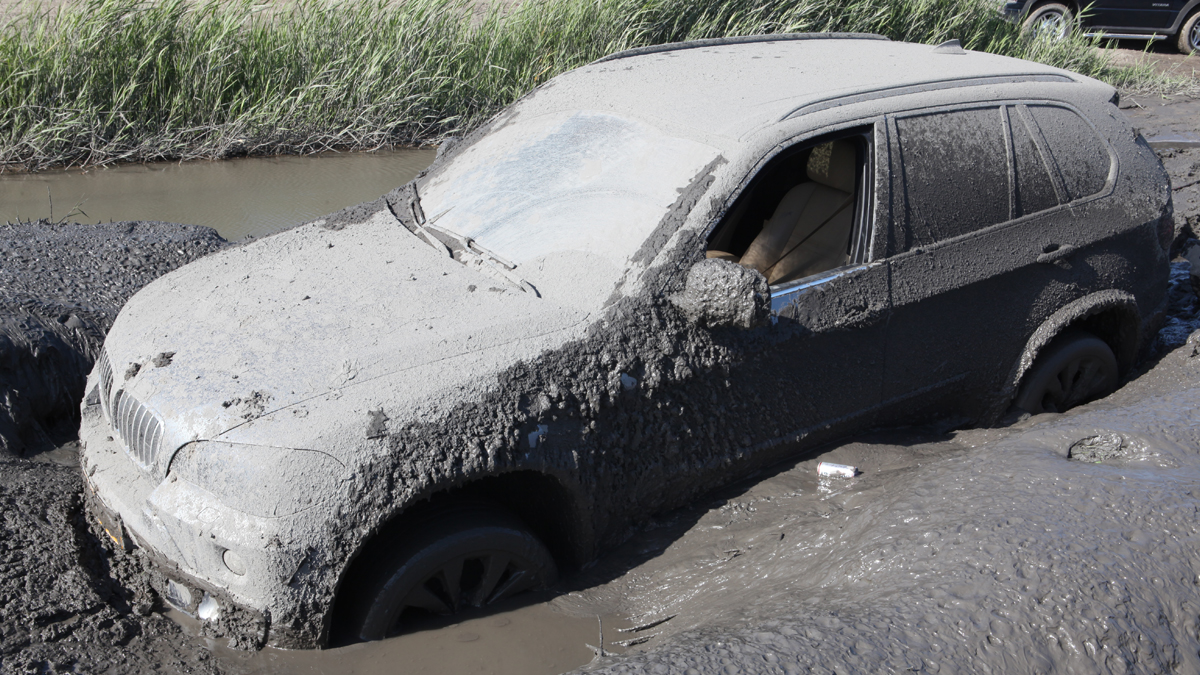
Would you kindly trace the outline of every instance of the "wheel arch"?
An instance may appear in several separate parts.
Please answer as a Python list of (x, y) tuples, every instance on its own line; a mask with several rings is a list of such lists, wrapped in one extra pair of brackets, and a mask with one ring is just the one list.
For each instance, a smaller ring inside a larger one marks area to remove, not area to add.
[(320, 640), (321, 645), (329, 643), (332, 623), (339, 615), (339, 600), (344, 592), (351, 588), (357, 572), (367, 559), (362, 555), (381, 542), (393, 537), (403, 536), (409, 522), (428, 512), (454, 503), (485, 500), (496, 504), (518, 517), (549, 549), (560, 569), (578, 568), (593, 556), (595, 541), (591, 518), (585, 501), (578, 491), (570, 489), (566, 480), (554, 475), (534, 470), (516, 470), (505, 473), (482, 477), (457, 486), (444, 487), (412, 501), (391, 515), (377, 528), (360, 542), (339, 575), (334, 589), (332, 607), (326, 612)]
[(1128, 292), (1111, 289), (1087, 295), (1062, 307), (1045, 320), (1031, 336), (1005, 382), (1005, 387), (998, 399), (1004, 407), (1012, 400), (1022, 379), (1032, 366), (1040, 353), (1054, 338), (1068, 328), (1081, 328), (1095, 335), (1108, 344), (1116, 357), (1119, 371), (1122, 376), (1130, 370), (1136, 358), (1142, 320), (1136, 298)]
[[(1049, 4), (1061, 4), (1067, 6), (1068, 8), (1077, 19), (1080, 15), (1080, 8), (1079, 3), (1074, 0), (1035, 0), (1037, 1), (1027, 3), (1020, 17), (1020, 21), (1023, 22), (1040, 7)], [(1200, 0), (1195, 1), (1200, 2)]]
[(1191, 0), (1178, 12), (1172, 26), (1165, 32), (1170, 35), (1177, 35), (1186, 21), (1194, 14), (1200, 11), (1200, 0)]

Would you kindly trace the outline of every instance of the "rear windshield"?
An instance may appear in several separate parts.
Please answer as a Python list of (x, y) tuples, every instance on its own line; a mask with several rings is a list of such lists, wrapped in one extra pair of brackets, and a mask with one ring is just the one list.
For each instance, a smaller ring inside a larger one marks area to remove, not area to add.
[(483, 246), (518, 264), (559, 252), (575, 251), (604, 258), (609, 265), (623, 269), (686, 187), (718, 153), (716, 149), (694, 141), (668, 136), (648, 124), (601, 112), (571, 111), (512, 121), (474, 143), (428, 176), (420, 187), (421, 203), (427, 218), (437, 226), (477, 240)]

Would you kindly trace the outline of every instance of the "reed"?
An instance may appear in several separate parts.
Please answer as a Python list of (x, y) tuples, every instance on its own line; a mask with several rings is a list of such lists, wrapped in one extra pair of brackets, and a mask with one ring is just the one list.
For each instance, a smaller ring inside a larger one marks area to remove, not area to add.
[(985, 0), (531, 0), (508, 10), (500, 3), (486, 10), (470, 0), (292, 0), (276, 5), (257, 5), (248, 0), (210, 0), (200, 5), (186, 0), (83, 0), (50, 9), (33, 5), (11, 14), (0, 38), (0, 171), (104, 164), (113, 162), (217, 158), (249, 154), (305, 153), (333, 149), (357, 150), (431, 142), (472, 128), (547, 78), (618, 50), (678, 40), (775, 32), (845, 31), (881, 33), (893, 39), (933, 43), (956, 37), (968, 48), (1024, 57), (1066, 67), (1128, 87), (1173, 87), (1179, 83), (1155, 80), (1148, 69), (1114, 69), (1090, 41), (1077, 36), (1053, 45), (1025, 40)]

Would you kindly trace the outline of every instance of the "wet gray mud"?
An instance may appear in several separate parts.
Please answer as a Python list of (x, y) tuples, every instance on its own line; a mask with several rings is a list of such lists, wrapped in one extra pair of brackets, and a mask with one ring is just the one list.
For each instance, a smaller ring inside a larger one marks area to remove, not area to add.
[(85, 380), (104, 337), (121, 306), (137, 290), (159, 276), (226, 245), (212, 228), (149, 222), (132, 222), (97, 225), (54, 224), (39, 221), (0, 225), (0, 456), (37, 453), (72, 437), (78, 429), (78, 411)]
[[(620, 653), (625, 651), (618, 643), (628, 638), (620, 631), (630, 625), (623, 617), (611, 615), (587, 615), (572, 611), (557, 599), (532, 604), (527, 600), (518, 599), (500, 611), (474, 615), (452, 624), (432, 627), (379, 642), (365, 643), (318, 651), (292, 651), (268, 648), (255, 652), (230, 650), (217, 643), (209, 643), (222, 673), (230, 675), (294, 675), (300, 673), (335, 673), (339, 675), (385, 673), (509, 673), (525, 675), (552, 675), (564, 672), (590, 661), (603, 644), (606, 653)], [(189, 636), (199, 634), (200, 626), (193, 620), (177, 616)]]
[[(553, 600), (390, 641), (321, 652), (237, 651), (188, 622), (172, 622), (161, 599), (146, 590), (137, 556), (114, 556), (84, 512), (75, 449), (56, 435), (71, 430), (52, 412), (0, 457), (0, 673), (99, 672), (299, 673), (304, 672), (556, 672), (578, 666), (589, 672), (709, 673), (874, 672), (1200, 672), (1200, 499), (1200, 428), (1193, 419), (1200, 400), (1200, 315), (1187, 261), (1173, 262), (1170, 316), (1149, 359), (1116, 394), (1066, 414), (1008, 419), (1002, 427), (949, 432), (935, 428), (890, 430), (840, 443), (651, 522), (598, 562), (566, 580)], [(38, 338), (0, 343), (0, 376), (11, 382), (11, 354), (41, 354), (21, 371), (24, 377), (65, 367), (47, 355), (89, 364), (96, 344), (127, 295), (166, 270), (224, 244), (211, 230), (142, 223), (83, 233), (54, 227), (0, 229), (0, 315), (7, 322), (1, 335)], [(1177, 218), (1183, 225), (1198, 215), (1190, 194), (1191, 150), (1159, 150), (1173, 178)], [(817, 479), (818, 460), (857, 465), (863, 473), (852, 479)], [(9, 387), (0, 397), (10, 411), (30, 388)], [(45, 396), (72, 395), (64, 381), (41, 388)], [(593, 623), (598, 614), (607, 620), (603, 636)]]
[(0, 458), (0, 673), (58, 673), (217, 672), (212, 655), (200, 646), (182, 638), (178, 626), (154, 610), (154, 599), (132, 593), (115, 580), (138, 571), (111, 569), (112, 558), (91, 532), (82, 512), (82, 481), (70, 446), (56, 453), (60, 462)]

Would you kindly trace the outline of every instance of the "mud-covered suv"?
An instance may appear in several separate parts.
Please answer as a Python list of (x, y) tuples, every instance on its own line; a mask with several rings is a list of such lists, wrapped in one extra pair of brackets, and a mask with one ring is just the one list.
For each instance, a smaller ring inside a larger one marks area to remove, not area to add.
[(1176, 49), (1186, 55), (1200, 51), (1200, 0), (1167, 0), (1159, 2), (1152, 0), (1012, 0), (1005, 3), (1002, 12), (1010, 20), (1021, 23), (1024, 30), (1054, 39), (1063, 38), (1077, 21), (1085, 36), (1092, 37), (1102, 35), (1109, 38), (1133, 39), (1150, 41), (1171, 40)]
[(385, 637), (419, 614), (449, 614), (553, 583), (558, 569), (582, 564), (648, 514), (682, 505), (705, 491), (854, 431), (939, 417), (986, 424), (1016, 404), (1030, 411), (1060, 410), (1111, 390), (1142, 348), (1164, 307), (1172, 217), (1169, 183), (1155, 155), (1118, 109), (1113, 88), (1067, 71), (946, 45), (903, 44), (868, 35), (782, 35), (668, 45), (619, 53), (550, 80), (442, 154), (419, 179), (377, 200), (200, 260), (154, 282), (129, 301), (113, 325), (83, 404), (83, 463), (91, 509), (119, 545), (149, 558), (163, 596), (211, 627), (290, 647)]

